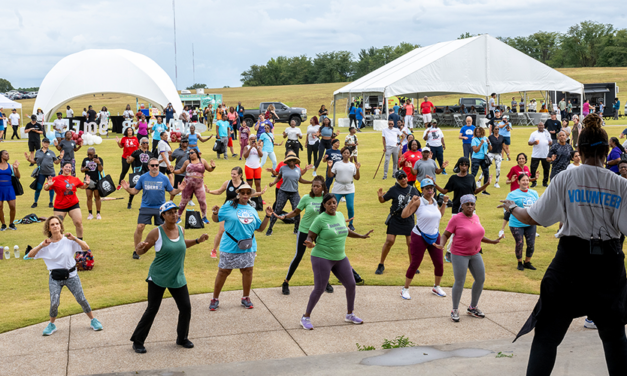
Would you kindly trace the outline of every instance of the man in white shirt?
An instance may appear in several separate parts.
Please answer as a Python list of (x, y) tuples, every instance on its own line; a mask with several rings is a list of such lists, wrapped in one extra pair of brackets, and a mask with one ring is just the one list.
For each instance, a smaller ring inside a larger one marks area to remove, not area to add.
[(66, 118), (70, 119), (74, 117), (74, 113), (70, 106), (68, 105), (66, 108)]
[(494, 113), (496, 109), (496, 93), (492, 93), (488, 103), (489, 109), (489, 117), (491, 120), (494, 116)]
[(55, 137), (57, 140), (57, 142), (61, 142), (65, 137), (64, 132), (65, 127), (65, 123), (62, 118), (62, 114), (61, 112), (57, 112), (57, 119), (55, 119), (53, 123), (53, 127), (55, 131)]
[(388, 172), (390, 160), (392, 157), (393, 167), (393, 174), (397, 172), (398, 167), (399, 141), (404, 139), (404, 135), (399, 129), (394, 127), (394, 121), (389, 119), (388, 124), (388, 128), (382, 131), (383, 151), (385, 155), (384, 173), (383, 180), (387, 179)]
[[(545, 130), (544, 123), (540, 122), (537, 126), (538, 130), (533, 132), (530, 136), (528, 144), (533, 147), (532, 152), (530, 170), (531, 176), (535, 176), (539, 163), (542, 163), (543, 173), (543, 186), (546, 187), (548, 186), (550, 164), (546, 159), (548, 155), (549, 149), (553, 142), (552, 141), (549, 132)], [(534, 187), (538, 184), (535, 180), (530, 187)]]
[(12, 139), (17, 136), (17, 139), (20, 139), (18, 131), (18, 129), (20, 125), (20, 116), (21, 115), (17, 114), (16, 109), (13, 109), (11, 114), (9, 116), (9, 121), (13, 129), (13, 134), (11, 139)]

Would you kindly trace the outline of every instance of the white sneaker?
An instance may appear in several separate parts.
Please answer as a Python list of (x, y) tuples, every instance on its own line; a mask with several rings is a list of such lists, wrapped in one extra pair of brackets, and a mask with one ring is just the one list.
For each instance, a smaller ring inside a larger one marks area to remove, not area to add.
[(88, 220), (92, 220), (94, 218), (92, 214), (90, 213), (87, 218)]
[(189, 201), (188, 204), (190, 206), (194, 206), (196, 205), (192, 202), (194, 201)]
[(402, 288), (401, 293), (401, 297), (406, 300), (410, 300), (411, 298), (408, 289), (404, 288)]
[(540, 234), (538, 233), (536, 233), (536, 237), (540, 237)]
[(432, 293), (440, 297), (446, 297), (446, 294), (440, 286), (434, 286), (432, 289)]
[(340, 202), (346, 202), (346, 201), (345, 197), (341, 197)]
[(315, 170), (312, 171), (312, 176), (315, 177), (317, 176), (317, 174)]
[(498, 189), (499, 187), (500, 189), (500, 187), (498, 183), (495, 183), (494, 187)]
[(499, 238), (504, 235), (504, 230), (500, 230), (498, 234)]
[(591, 329), (597, 329), (597, 327), (593, 321), (586, 318), (584, 324), (584, 328)]

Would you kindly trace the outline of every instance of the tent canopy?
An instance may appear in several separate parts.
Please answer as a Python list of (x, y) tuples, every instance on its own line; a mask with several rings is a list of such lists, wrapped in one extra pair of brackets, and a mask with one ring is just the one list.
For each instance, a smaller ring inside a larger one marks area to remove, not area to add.
[(474, 94), (486, 97), (493, 93), (497, 94), (524, 91), (562, 91), (583, 94), (583, 84), (572, 79), (491, 36), (485, 34), (476, 37), (440, 43), (425, 47), (418, 48), (334, 92), (335, 99), (346, 98), (354, 94), (382, 93), (386, 97), (401, 95), (408, 96), (454, 94)]
[(11, 100), (4, 96), (0, 94), (0, 108), (11, 109), (21, 109), (22, 107), (21, 103)]
[(34, 108), (41, 108), (47, 118), (61, 107), (76, 98), (87, 95), (105, 93), (111, 93), (131, 95), (151, 103), (161, 110), (170, 102), (179, 115), (182, 111), (183, 107), (177, 91), (172, 81), (165, 71), (151, 59), (143, 55), (123, 49), (99, 50), (92, 49), (79, 52), (68, 56), (59, 61), (46, 76), (41, 84)]

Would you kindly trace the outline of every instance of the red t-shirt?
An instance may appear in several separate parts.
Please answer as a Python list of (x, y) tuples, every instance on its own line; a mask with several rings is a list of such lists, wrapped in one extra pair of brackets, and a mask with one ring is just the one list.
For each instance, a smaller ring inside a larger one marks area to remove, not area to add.
[(434, 108), (435, 107), (432, 102), (428, 101), (424, 102), (424, 100), (420, 105), (422, 115), (423, 114), (428, 114), (432, 112), (432, 108)]
[(55, 196), (54, 208), (59, 209), (67, 209), (79, 203), (79, 200), (76, 194), (76, 189), (84, 185), (81, 179), (71, 176), (67, 176), (59, 175), (51, 179), (53, 183), (52, 188), (55, 192)]
[(124, 137), (122, 138), (120, 143), (121, 143), (123, 147), (123, 151), (122, 158), (126, 158), (132, 154), (133, 152), (139, 148), (139, 143), (138, 139), (134, 136), (132, 137)]
[[(422, 159), (422, 155), (421, 151), (415, 151), (408, 150), (402, 156), (406, 161), (401, 164), (399, 157), (399, 166), (402, 166), (403, 170), (407, 174), (408, 178), (408, 182), (416, 181), (416, 175), (413, 175), (411, 171), (416, 162), (420, 159)], [(407, 161), (411, 162), (411, 167), (404, 166)]]
[(510, 171), (507, 176), (507, 178), (511, 181), (510, 186), (511, 184), (510, 191), (515, 191), (513, 190), (519, 189), (519, 184), (517, 179), (520, 174), (524, 172), (525, 173), (530, 176), (531, 176), (529, 168), (525, 165), (522, 169), (517, 165), (513, 167), (512, 167)]

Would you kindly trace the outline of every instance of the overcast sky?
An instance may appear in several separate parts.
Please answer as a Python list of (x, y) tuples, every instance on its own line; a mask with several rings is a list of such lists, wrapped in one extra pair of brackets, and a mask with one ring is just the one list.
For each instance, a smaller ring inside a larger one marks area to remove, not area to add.
[(540, 30), (565, 32), (568, 27), (585, 20), (609, 23), (620, 28), (627, 26), (627, 3), (623, 0), (611, 0), (598, 3), (579, 0), (556, 1), (542, 0), (507, 1), (501, 0), (435, 0), (391, 1), (349, 0), (250, 1), (176, 0), (176, 20), (178, 80), (175, 75), (173, 9), (171, 0), (138, 1), (124, 0), (78, 2), (74, 0), (22, 0), (3, 4), (0, 22), (0, 42), (4, 52), (0, 58), (0, 78), (8, 79), (15, 87), (39, 86), (48, 71), (65, 56), (85, 49), (96, 48), (104, 49), (123, 48), (144, 54), (156, 61), (170, 76), (180, 90), (194, 83), (192, 67), (192, 42), (195, 54), (195, 82), (206, 84), (210, 87), (241, 86), (240, 74), (252, 64), (264, 64), (269, 58), (281, 55), (292, 56), (305, 54), (311, 57), (322, 51), (348, 50), (356, 54), (362, 47), (395, 45), (403, 41), (423, 45), (455, 39), (464, 32), (481, 33), (504, 37), (525, 36)]

